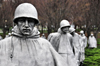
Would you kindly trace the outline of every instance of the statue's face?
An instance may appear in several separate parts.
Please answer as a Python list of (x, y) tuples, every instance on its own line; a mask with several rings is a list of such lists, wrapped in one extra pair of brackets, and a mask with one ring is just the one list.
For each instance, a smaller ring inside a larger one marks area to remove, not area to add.
[(93, 37), (94, 36), (91, 32), (91, 37)]
[(31, 18), (20, 18), (19, 17), (18, 22), (17, 24), (22, 35), (29, 36), (32, 34), (32, 31), (35, 25), (35, 20)]
[(80, 33), (81, 36), (83, 36), (83, 33)]
[(64, 27), (61, 28), (62, 32), (67, 33), (68, 33), (70, 27), (68, 26)]

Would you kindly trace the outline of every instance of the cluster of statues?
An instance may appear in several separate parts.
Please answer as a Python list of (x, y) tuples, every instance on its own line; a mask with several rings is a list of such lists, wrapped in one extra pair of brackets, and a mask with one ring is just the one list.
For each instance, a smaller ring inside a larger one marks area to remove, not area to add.
[[(71, 26), (69, 22), (67, 20), (63, 20), (60, 22), (60, 26), (58, 30), (58, 32), (52, 33), (48, 36), (48, 40), (44, 39), (45, 38), (44, 33), (41, 39), (40, 34), (40, 33), (36, 27), (34, 26), (37, 25), (39, 23), (38, 14), (36, 9), (32, 4), (28, 3), (21, 3), (16, 9), (14, 14), (14, 18), (13, 21), (16, 25), (13, 29), (12, 36), (10, 33), (10, 37), (4, 39), (0, 41), (0, 66), (82, 66), (83, 62), (85, 58), (85, 49), (87, 45), (87, 39), (84, 33), (84, 31), (80, 31), (80, 35), (79, 35), (76, 33), (74, 28), (70, 27)], [(94, 47), (94, 46), (90, 44), (94, 42), (91, 42), (91, 40), (94, 40), (93, 33), (89, 38), (90, 41), (89, 42), (90, 47)]]
[[(85, 35), (83, 30), (80, 31), (80, 35), (77, 33), (76, 33), (74, 28), (70, 26), (70, 23), (66, 20), (62, 20), (60, 23), (60, 29), (59, 27), (58, 32), (52, 33), (48, 36), (48, 41), (50, 41), (50, 42), (55, 49), (61, 56), (65, 58), (68, 65), (69, 66), (74, 66), (76, 62), (78, 65), (78, 66), (82, 66), (83, 64), (84, 59), (85, 61), (85, 49), (87, 46), (87, 37)], [(93, 34), (93, 32), (89, 37), (88, 41), (89, 47), (90, 48), (97, 48), (97, 43), (96, 39)]]
[(84, 52), (85, 54), (85, 48), (87, 44), (87, 40), (86, 36), (85, 36), (83, 31), (80, 31), (80, 35), (79, 35), (76, 33), (74, 28), (70, 27), (70, 23), (66, 20), (62, 20), (60, 23), (60, 29), (59, 27), (58, 32), (52, 33), (48, 36), (48, 39), (52, 45), (59, 54), (66, 59), (66, 64), (67, 62), (68, 66), (75, 66), (73, 65), (80, 66), (78, 65), (82, 66), (83, 60), (84, 62), (85, 57)]

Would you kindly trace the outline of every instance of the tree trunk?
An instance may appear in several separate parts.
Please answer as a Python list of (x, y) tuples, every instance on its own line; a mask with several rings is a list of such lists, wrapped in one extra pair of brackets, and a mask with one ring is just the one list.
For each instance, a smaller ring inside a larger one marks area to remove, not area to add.
[(42, 27), (42, 32), (40, 33), (43, 33), (43, 25), (41, 25)]
[(3, 38), (5, 38), (6, 34), (6, 30), (7, 29), (3, 28)]
[(48, 36), (50, 34), (52, 30), (51, 31), (50, 27), (48, 27)]

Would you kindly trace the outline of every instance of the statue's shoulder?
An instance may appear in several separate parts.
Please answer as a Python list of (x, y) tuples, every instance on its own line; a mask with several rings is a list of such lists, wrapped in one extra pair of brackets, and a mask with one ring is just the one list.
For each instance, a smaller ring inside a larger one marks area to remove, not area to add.
[(69, 33), (67, 33), (67, 37), (71, 37), (73, 36)]
[(11, 37), (7, 37), (9, 38), (5, 38), (1, 40), (0, 39), (0, 43), (4, 43), (9, 42), (11, 41)]
[(79, 35), (79, 34), (75, 32), (75, 35)]
[(38, 40), (45, 43), (50, 41), (47, 41), (49, 40), (39, 37), (41, 38), (36, 39)]
[(2, 49), (6, 49), (10, 47), (8, 46), (11, 46), (11, 37), (7, 37), (9, 38), (2, 39), (0, 42), (0, 47), (2, 47)]
[(51, 36), (59, 36), (61, 34), (57, 32), (53, 33), (48, 34)]
[(40, 37), (40, 38), (37, 39), (39, 43), (43, 46), (49, 47), (49, 44), (51, 44), (48, 40)]

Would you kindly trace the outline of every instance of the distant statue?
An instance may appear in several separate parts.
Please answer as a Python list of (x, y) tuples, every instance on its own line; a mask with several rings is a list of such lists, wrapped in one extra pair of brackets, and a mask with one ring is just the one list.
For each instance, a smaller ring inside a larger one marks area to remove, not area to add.
[(12, 36), (9, 37), (4, 39), (5, 40), (0, 41), (0, 66), (67, 66), (67, 65), (64, 58), (63, 58), (55, 51), (50, 42), (45, 39), (39, 37), (39, 34), (38, 29), (35, 28), (35, 24), (36, 26), (39, 22), (37, 11), (36, 9), (32, 4), (28, 3), (23, 3), (21, 4), (16, 8), (14, 16), (13, 22), (17, 24), (16, 25), (13, 29)]
[(11, 33), (8, 33), (9, 37), (11, 36)]
[(85, 59), (85, 49), (87, 46), (87, 37), (85, 35), (83, 30), (81, 30), (80, 33), (80, 66), (82, 66)]
[(88, 41), (89, 47), (90, 48), (97, 48), (97, 41), (93, 34), (92, 33), (89, 37)]
[(41, 37), (45, 39), (46, 39), (44, 32)]

